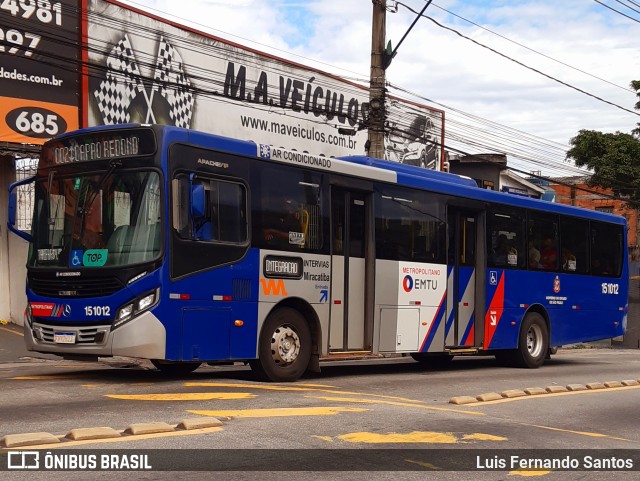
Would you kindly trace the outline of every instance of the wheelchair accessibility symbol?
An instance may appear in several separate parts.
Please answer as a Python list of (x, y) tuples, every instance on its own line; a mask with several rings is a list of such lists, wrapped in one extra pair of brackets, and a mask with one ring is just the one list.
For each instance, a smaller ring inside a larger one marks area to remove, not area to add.
[(490, 271), (489, 275), (490, 277), (490, 285), (497, 285), (497, 271)]
[(79, 267), (83, 265), (83, 251), (81, 250), (73, 250), (71, 251), (70, 262), (70, 266), (73, 267)]

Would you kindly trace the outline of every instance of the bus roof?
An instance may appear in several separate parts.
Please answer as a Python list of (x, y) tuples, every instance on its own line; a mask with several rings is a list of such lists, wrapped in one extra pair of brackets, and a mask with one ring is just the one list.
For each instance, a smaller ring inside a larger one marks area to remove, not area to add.
[[(562, 214), (626, 225), (626, 219), (622, 216), (512, 194), (479, 188), (474, 180), (467, 177), (365, 156), (343, 156), (336, 159), (365, 167), (354, 171), (352, 175), (366, 176), (367, 166), (371, 169), (372, 178), (376, 179), (374, 172), (386, 171), (396, 173), (396, 184), (431, 190), (440, 193), (454, 195), (485, 202)], [(185, 129), (179, 127), (142, 124), (124, 124), (116, 126), (99, 126), (67, 133), (58, 136), (51, 140), (63, 139), (68, 136), (115, 129), (145, 127), (150, 127), (157, 131), (163, 130), (163, 143), (186, 134), (189, 142), (206, 145), (215, 149), (248, 156), (259, 156), (260, 145), (252, 141), (245, 141), (208, 133)], [(215, 146), (211, 146), (211, 139), (215, 139)]]
[(479, 188), (473, 179), (449, 173), (436, 171), (414, 166), (362, 156), (347, 156), (339, 159), (373, 167), (391, 170), (397, 172), (397, 184), (432, 190), (440, 193), (456, 195), (490, 203), (496, 203), (509, 206), (539, 210), (559, 214), (575, 216), (620, 224), (626, 224), (626, 219), (622, 216), (528, 197), (504, 192), (483, 189)]

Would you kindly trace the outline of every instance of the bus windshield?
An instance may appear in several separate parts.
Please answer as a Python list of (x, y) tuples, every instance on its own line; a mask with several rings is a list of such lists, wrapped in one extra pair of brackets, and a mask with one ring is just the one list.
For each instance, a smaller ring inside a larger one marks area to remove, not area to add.
[(81, 175), (59, 174), (53, 170), (35, 184), (34, 213), (31, 242), (28, 263), (28, 267), (83, 268), (94, 268), (129, 265), (149, 261), (160, 255), (161, 223), (160, 175), (154, 170), (127, 170), (111, 168), (106, 171)]

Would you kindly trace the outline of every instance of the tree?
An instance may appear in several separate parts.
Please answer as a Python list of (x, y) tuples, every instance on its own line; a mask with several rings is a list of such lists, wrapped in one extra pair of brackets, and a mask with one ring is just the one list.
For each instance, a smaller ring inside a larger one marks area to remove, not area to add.
[[(567, 159), (572, 159), (577, 166), (590, 168), (594, 173), (589, 181), (590, 185), (612, 190), (617, 195), (627, 197), (629, 204), (636, 206), (640, 204), (640, 122), (630, 135), (621, 132), (611, 133), (606, 133), (590, 130), (580, 130), (577, 135), (570, 140), (571, 148), (567, 153)], [(632, 81), (631, 86), (637, 91), (638, 98), (640, 98), (640, 81)], [(633, 106), (640, 111), (640, 100)]]

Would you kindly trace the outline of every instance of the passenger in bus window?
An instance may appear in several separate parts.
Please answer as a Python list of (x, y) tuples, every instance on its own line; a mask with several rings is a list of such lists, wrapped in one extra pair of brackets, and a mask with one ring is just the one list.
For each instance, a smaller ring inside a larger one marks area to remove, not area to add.
[(545, 270), (555, 270), (557, 266), (557, 251), (555, 246), (554, 241), (551, 237), (548, 237), (543, 240), (541, 255), (541, 258), (540, 262)]
[(529, 260), (529, 267), (533, 269), (539, 269), (543, 266), (540, 264), (541, 254), (535, 245), (534, 241), (530, 240), (528, 244), (529, 248), (528, 256)]
[(297, 204), (292, 199), (284, 198), (281, 202), (280, 212), (278, 212), (268, 220), (268, 227), (264, 229), (263, 234), (265, 240), (270, 244), (275, 246), (286, 247), (291, 243), (291, 238), (290, 233), (297, 233), (302, 235), (301, 225), (296, 214), (297, 210)]
[(562, 251), (562, 270), (570, 272), (576, 272), (576, 258), (567, 247), (563, 247), (561, 253)]
[(500, 234), (497, 239), (496, 247), (492, 258), (494, 265), (499, 266), (507, 265), (508, 257), (511, 252), (508, 239), (505, 234)]

